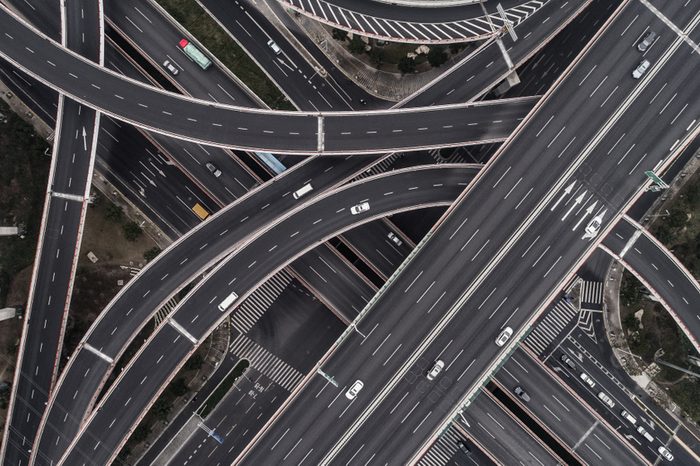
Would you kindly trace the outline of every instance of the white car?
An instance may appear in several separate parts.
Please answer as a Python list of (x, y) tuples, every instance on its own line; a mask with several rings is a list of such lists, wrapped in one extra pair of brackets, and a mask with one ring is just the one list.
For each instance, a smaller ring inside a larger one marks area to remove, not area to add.
[(636, 79), (640, 79), (646, 72), (649, 68), (651, 63), (647, 60), (643, 60), (635, 69), (632, 73), (633, 78)]
[(179, 72), (178, 68), (174, 66), (170, 60), (165, 60), (162, 65), (166, 69), (174, 76), (178, 76)]
[(349, 400), (353, 400), (364, 386), (363, 382), (361, 380), (357, 380), (350, 388), (346, 393), (345, 395)]
[(581, 380), (587, 384), (590, 388), (594, 388), (596, 384), (594, 380), (593, 382), (593, 379), (585, 373), (581, 373), (580, 376)]
[(654, 441), (654, 437), (642, 426), (638, 426), (636, 430), (637, 430), (637, 432), (641, 434), (647, 441), (652, 442)]
[(597, 396), (602, 401), (608, 406), (612, 409), (615, 405), (614, 401), (606, 394), (603, 392), (599, 392)]
[(364, 202), (354, 206), (350, 208), (351, 214), (356, 215), (369, 210), (370, 206), (368, 202)]
[(391, 232), (389, 232), (387, 236), (395, 245), (399, 247), (402, 246), (403, 242), (402, 241), (395, 233)]
[(665, 447), (661, 445), (658, 449), (659, 454), (664, 457), (667, 461), (673, 461), (674, 457), (670, 451)]
[(267, 45), (271, 48), (275, 55), (280, 55), (282, 52), (281, 48), (271, 39), (267, 42)]
[(508, 340), (512, 335), (513, 331), (511, 327), (506, 327), (500, 334), (496, 340), (495, 342), (497, 346), (502, 347)]
[(205, 165), (208, 170), (216, 177), (220, 177), (222, 173), (221, 170), (216, 167), (213, 163), (209, 162), (208, 161)]
[(437, 360), (427, 374), (427, 379), (431, 381), (439, 374), (444, 367), (444, 362), (440, 360)]

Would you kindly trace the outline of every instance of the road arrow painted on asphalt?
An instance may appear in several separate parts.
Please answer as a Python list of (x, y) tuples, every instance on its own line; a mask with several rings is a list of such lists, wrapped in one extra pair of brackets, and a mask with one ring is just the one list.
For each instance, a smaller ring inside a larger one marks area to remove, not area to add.
[(597, 204), (597, 200), (586, 209), (584, 214), (581, 218), (572, 229), (572, 231), (575, 231), (580, 225), (584, 220), (585, 218), (593, 213), (594, 209)]
[(82, 129), (82, 134), (84, 146), (84, 150), (87, 151), (86, 136), (86, 131), (84, 125)]
[(577, 206), (582, 203), (583, 200), (587, 191), (588, 190), (586, 190), (578, 196), (575, 200), (575, 201), (566, 213), (562, 218), (561, 220), (564, 221), (570, 214), (574, 209)]
[(165, 177), (165, 173), (159, 168), (151, 161), (149, 162), (153, 167), (161, 176)]
[(555, 210), (559, 203), (567, 196), (572, 192), (573, 188), (575, 185), (576, 181), (573, 181), (564, 191), (562, 195), (557, 201), (551, 208), (550, 211), (551, 211)]
[(141, 173), (146, 180), (152, 185), (155, 187), (157, 187), (156, 183), (142, 172)]

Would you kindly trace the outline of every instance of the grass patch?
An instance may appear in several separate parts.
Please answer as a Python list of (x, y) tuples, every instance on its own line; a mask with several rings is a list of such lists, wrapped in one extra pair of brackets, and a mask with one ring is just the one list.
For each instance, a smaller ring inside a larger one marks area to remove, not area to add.
[(211, 394), (203, 404), (200, 410), (199, 415), (204, 419), (212, 412), (231, 389), (238, 378), (238, 377), (242, 375), (249, 365), (248, 360), (241, 360), (236, 365)]
[(0, 113), (4, 114), (7, 121), (0, 120), (0, 226), (20, 226), (26, 236), (22, 238), (17, 236), (0, 237), (0, 307), (22, 303), (6, 303), (7, 294), (13, 279), (20, 271), (32, 265), (36, 251), (37, 240), (40, 226), (50, 163), (50, 158), (43, 154), (49, 145), (34, 132), (33, 128), (14, 113), (10, 109), (4, 102), (0, 101)]
[(195, 37), (259, 97), (271, 108), (283, 110), (296, 110), (276, 86), (247, 54), (199, 5), (195, 0), (156, 0), (160, 5), (177, 21)]

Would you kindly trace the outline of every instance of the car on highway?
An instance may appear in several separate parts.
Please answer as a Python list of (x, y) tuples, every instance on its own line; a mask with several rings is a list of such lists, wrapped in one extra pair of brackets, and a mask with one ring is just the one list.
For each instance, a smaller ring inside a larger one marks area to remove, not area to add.
[(674, 457), (670, 451), (665, 447), (664, 446), (660, 446), (657, 451), (662, 457), (668, 461), (673, 461)]
[(271, 39), (267, 42), (267, 45), (271, 48), (275, 55), (280, 55), (282, 52), (281, 48)]
[(581, 373), (579, 378), (591, 388), (594, 388), (596, 385), (595, 381), (593, 381), (593, 379), (585, 373)]
[(394, 244), (398, 247), (402, 246), (403, 243), (401, 239), (393, 232), (389, 232), (387, 236)]
[(577, 367), (576, 366), (572, 359), (567, 356), (566, 354), (562, 354), (560, 358), (562, 362), (572, 369), (574, 369)]
[(609, 408), (614, 408), (615, 404), (614, 402), (608, 395), (601, 391), (601, 392), (598, 393), (597, 397), (606, 404)]
[(499, 335), (495, 342), (497, 346), (502, 347), (508, 340), (512, 335), (513, 331), (511, 327), (506, 327)]
[(361, 203), (351, 207), (350, 212), (351, 210), (351, 214), (356, 215), (369, 210), (370, 206), (368, 202), (365, 202)]
[(163, 63), (162, 66), (167, 70), (174, 76), (176, 76), (180, 73), (177, 67), (175, 67), (171, 61), (166, 59)]
[(208, 170), (216, 177), (220, 177), (222, 173), (220, 169), (219, 169), (211, 162), (207, 162), (205, 165)]
[(640, 52), (644, 52), (649, 48), (656, 38), (657, 37), (655, 32), (653, 31), (649, 31), (639, 43), (637, 46), (637, 48)]
[(465, 455), (470, 456), (472, 452), (471, 449), (467, 443), (461, 440), (457, 442), (458, 447)]
[(354, 384), (347, 391), (345, 394), (346, 398), (350, 400), (353, 400), (364, 386), (363, 382), (360, 380), (358, 380), (354, 382)]
[(629, 422), (634, 425), (636, 425), (637, 419), (631, 414), (626, 410), (623, 409), (620, 414), (621, 414), (621, 416)]
[(231, 292), (218, 306), (218, 309), (222, 312), (226, 311), (238, 298), (238, 296), (235, 292)]
[(313, 189), (312, 185), (309, 183), (307, 183), (293, 193), (293, 197), (294, 199), (298, 199), (308, 193), (312, 191)]
[(647, 441), (652, 442), (654, 441), (654, 437), (642, 426), (641, 425), (636, 428), (638, 433), (642, 435)]
[(523, 389), (519, 386), (515, 386), (514, 392), (519, 398), (525, 402), (529, 402), (530, 401), (530, 397), (528, 393)]
[(633, 70), (632, 75), (634, 79), (640, 79), (646, 72), (649, 68), (651, 63), (647, 60), (642, 60), (644, 61), (640, 62), (638, 66)]
[(441, 360), (437, 360), (429, 371), (426, 376), (428, 380), (432, 381), (442, 370), (444, 367), (444, 362)]

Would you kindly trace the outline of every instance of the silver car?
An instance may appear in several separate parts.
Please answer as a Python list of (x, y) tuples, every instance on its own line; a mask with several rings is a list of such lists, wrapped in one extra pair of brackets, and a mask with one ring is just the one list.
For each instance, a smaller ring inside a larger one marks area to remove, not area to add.
[(165, 69), (169, 71), (173, 76), (178, 76), (179, 72), (178, 68), (174, 66), (172, 62), (169, 60), (165, 60), (162, 65)]
[(369, 210), (370, 206), (368, 202), (364, 202), (354, 206), (350, 208), (351, 214), (356, 215)]
[(646, 72), (649, 68), (651, 63), (647, 60), (643, 60), (635, 69), (632, 73), (633, 78), (636, 79), (640, 79)]

